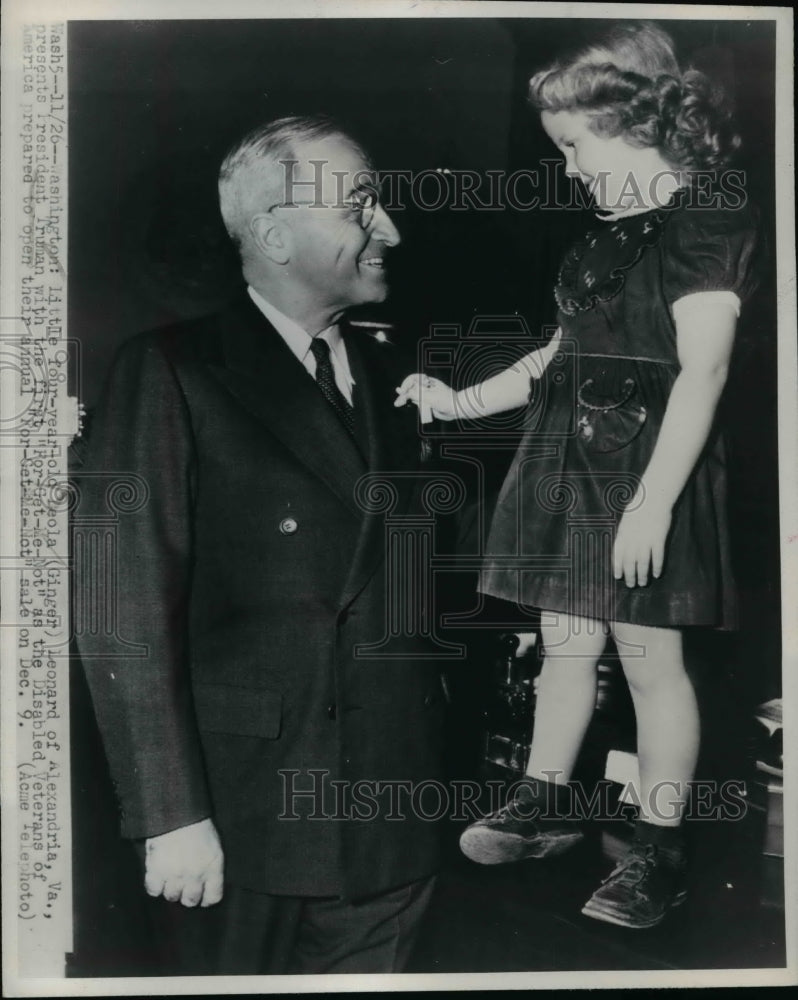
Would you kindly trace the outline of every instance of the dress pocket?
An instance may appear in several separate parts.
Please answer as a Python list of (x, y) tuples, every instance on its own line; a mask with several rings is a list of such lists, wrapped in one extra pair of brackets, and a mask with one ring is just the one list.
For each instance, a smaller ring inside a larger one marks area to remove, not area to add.
[(629, 377), (621, 384), (618, 399), (596, 395), (594, 379), (589, 378), (580, 385), (577, 394), (577, 434), (586, 450), (604, 453), (617, 451), (625, 447), (638, 436), (647, 418), (647, 408), (636, 400), (637, 386), (635, 379)]

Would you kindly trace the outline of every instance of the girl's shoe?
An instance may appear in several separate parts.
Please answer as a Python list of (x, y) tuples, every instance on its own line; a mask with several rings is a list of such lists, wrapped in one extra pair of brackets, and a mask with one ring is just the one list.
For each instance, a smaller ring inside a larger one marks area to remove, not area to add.
[(565, 852), (585, 837), (574, 821), (554, 819), (529, 818), (530, 812), (535, 812), (529, 800), (516, 797), (496, 812), (472, 823), (461, 835), (460, 848), (467, 857), (480, 864), (496, 864), (518, 861), (527, 858), (542, 858), (556, 856)]
[(684, 861), (672, 861), (655, 844), (634, 842), (626, 855), (591, 897), (582, 910), (584, 915), (606, 922), (634, 929), (651, 928), (661, 923), (670, 909), (683, 903), (686, 898), (685, 880), (686, 868)]

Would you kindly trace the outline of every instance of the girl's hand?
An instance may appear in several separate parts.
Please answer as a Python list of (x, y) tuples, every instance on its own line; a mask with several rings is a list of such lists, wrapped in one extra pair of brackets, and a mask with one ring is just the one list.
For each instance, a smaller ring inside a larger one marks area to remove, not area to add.
[(400, 407), (409, 402), (415, 403), (419, 409), (422, 423), (426, 423), (435, 418), (442, 420), (452, 420), (458, 417), (455, 406), (455, 392), (440, 380), (423, 374), (415, 373), (405, 378), (401, 385), (396, 389), (397, 397), (393, 406)]
[(648, 583), (650, 567), (653, 579), (659, 578), (663, 569), (666, 542), (671, 522), (671, 510), (669, 506), (638, 492), (620, 520), (613, 549), (613, 575), (616, 580), (623, 578), (628, 587), (644, 586)]
[(554, 356), (560, 348), (560, 343), (562, 336), (562, 329), (558, 327), (550, 341), (543, 347), (533, 352), (525, 357), (524, 362), (529, 366), (530, 372), (530, 377), (534, 379), (540, 379)]

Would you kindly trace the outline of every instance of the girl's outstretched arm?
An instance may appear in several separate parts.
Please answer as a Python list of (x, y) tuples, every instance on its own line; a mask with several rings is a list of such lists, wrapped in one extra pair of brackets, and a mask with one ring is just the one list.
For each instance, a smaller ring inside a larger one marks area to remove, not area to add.
[(708, 300), (702, 303), (699, 293), (690, 304), (690, 308), (679, 311), (676, 317), (677, 349), (681, 370), (673, 385), (655, 448), (634, 497), (620, 520), (614, 547), (613, 566), (615, 579), (624, 578), (627, 586), (646, 585), (650, 569), (655, 579), (662, 573), (667, 535), (670, 527), (672, 509), (683, 489), (708, 438), (720, 396), (726, 381), (734, 338), (737, 316), (734, 306), (728, 303)]
[(442, 420), (465, 419), (477, 419), (525, 405), (529, 398), (530, 380), (540, 378), (559, 347), (561, 332), (558, 328), (548, 345), (526, 355), (514, 364), (498, 374), (478, 384), (456, 392), (439, 379), (417, 373), (408, 376), (396, 390), (397, 396), (394, 405), (398, 407), (410, 401), (418, 406), (424, 423), (433, 417)]

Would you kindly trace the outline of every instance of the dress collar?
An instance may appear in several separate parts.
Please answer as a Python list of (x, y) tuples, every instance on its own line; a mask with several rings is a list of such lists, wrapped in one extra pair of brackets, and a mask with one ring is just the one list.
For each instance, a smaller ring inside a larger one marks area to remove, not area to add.
[(569, 317), (592, 309), (599, 302), (607, 302), (620, 292), (625, 283), (626, 273), (638, 262), (645, 251), (659, 243), (668, 219), (684, 202), (686, 189), (679, 187), (672, 192), (667, 203), (655, 208), (624, 213), (622, 218), (602, 217), (601, 221), (608, 222), (608, 226), (595, 228), (574, 244), (564, 257), (555, 288), (555, 296), (560, 311)]
[(596, 212), (594, 217), (601, 222), (612, 222), (629, 217), (663, 209), (670, 207), (685, 189), (686, 185), (673, 178), (671, 182), (663, 187), (666, 195), (663, 199), (661, 195), (656, 204), (634, 205), (620, 211), (608, 214)]

